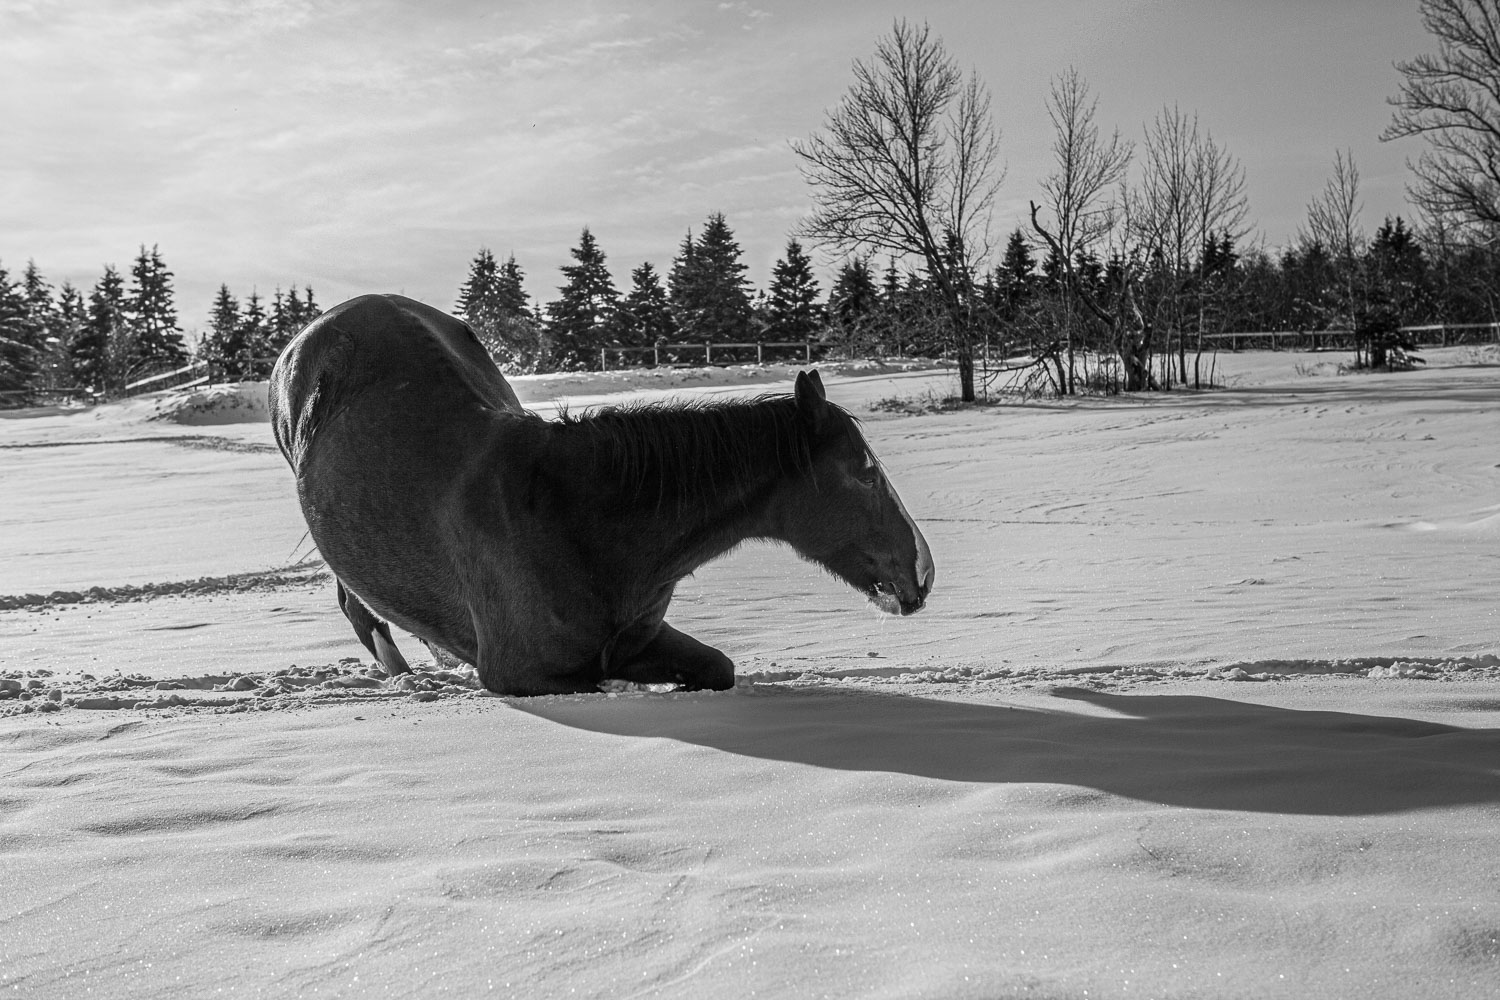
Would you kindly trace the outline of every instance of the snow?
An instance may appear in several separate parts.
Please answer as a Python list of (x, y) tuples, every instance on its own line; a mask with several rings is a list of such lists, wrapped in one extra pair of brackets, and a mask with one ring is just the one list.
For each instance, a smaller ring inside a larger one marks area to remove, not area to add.
[[(1334, 355), (1223, 354), (1227, 391), (1021, 404), (910, 415), (890, 402), (951, 395), (951, 371), (902, 365), (823, 367), (830, 398), (853, 409), (934, 551), (938, 584), (923, 614), (892, 619), (782, 548), (749, 545), (683, 584), (671, 620), (737, 659), (740, 685), (718, 695), (628, 688), (567, 698), (496, 699), (398, 635), (418, 673), (392, 680), (366, 664), (306, 537), (287, 470), (264, 421), (264, 385), (201, 388), (88, 409), (0, 414), (0, 996), (691, 997), (1491, 997), (1500, 992), (1500, 613), (1500, 351), (1458, 347), (1427, 352), (1427, 371), (1339, 376)], [(613, 400), (789, 390), (794, 366), (517, 378), (517, 394), (544, 414)]]

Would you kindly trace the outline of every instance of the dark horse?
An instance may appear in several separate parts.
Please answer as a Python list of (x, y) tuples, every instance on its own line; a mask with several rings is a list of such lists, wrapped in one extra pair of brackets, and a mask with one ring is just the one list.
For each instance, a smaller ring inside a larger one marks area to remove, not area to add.
[(392, 673), (408, 669), (379, 616), (477, 668), (480, 681), (493, 692), (525, 695), (596, 690), (607, 679), (724, 690), (735, 683), (730, 658), (662, 621), (679, 580), (752, 537), (783, 541), (864, 593), (884, 612), (910, 614), (922, 609), (935, 577), (930, 551), (849, 413), (827, 401), (817, 372), (799, 373), (794, 395), (688, 405), (632, 405), (548, 421), (526, 411), (467, 324), (421, 303), (396, 295), (365, 295), (343, 303), (316, 319), (281, 353), (270, 382), (270, 406), (276, 439), (295, 474), (299, 499), (313, 539), (338, 581), (339, 603), (365, 647)]

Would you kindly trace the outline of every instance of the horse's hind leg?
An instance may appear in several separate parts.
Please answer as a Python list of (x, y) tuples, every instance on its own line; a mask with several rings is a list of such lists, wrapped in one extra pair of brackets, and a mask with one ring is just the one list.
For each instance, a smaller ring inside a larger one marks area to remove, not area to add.
[(734, 664), (724, 653), (662, 622), (654, 638), (635, 655), (625, 662), (613, 665), (610, 676), (637, 683), (676, 683), (691, 689), (725, 690), (734, 687)]
[(387, 623), (376, 619), (366, 606), (338, 580), (337, 594), (340, 607), (362, 643), (388, 673), (392, 675), (411, 672), (410, 667), (392, 640)]

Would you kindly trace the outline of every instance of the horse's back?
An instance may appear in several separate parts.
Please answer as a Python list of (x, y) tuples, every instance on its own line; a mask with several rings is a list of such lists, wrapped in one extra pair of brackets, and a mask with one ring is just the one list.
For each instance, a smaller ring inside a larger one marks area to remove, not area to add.
[(337, 416), (355, 409), (362, 419), (377, 419), (382, 414), (400, 421), (416, 415), (392, 411), (399, 400), (412, 400), (421, 410), (453, 416), (470, 409), (522, 413), (520, 402), (466, 323), (425, 304), (395, 294), (373, 294), (356, 297), (328, 310), (306, 327), (281, 354), (271, 378), (270, 397), (273, 427), (281, 450), (300, 472), (310, 445), (322, 429)]

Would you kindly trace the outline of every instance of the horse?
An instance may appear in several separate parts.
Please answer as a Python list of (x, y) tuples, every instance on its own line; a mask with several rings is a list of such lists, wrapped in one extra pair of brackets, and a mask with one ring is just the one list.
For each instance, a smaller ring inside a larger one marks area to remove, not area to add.
[(310, 534), (336, 580), (339, 604), (364, 647), (393, 675), (410, 669), (391, 637), (389, 622), (475, 668), (484, 688), (504, 696), (593, 692), (611, 680), (716, 690), (734, 686), (734, 664), (723, 652), (675, 629), (663, 619), (680, 580), (749, 539), (778, 540), (846, 582), (887, 613), (909, 615), (922, 609), (935, 580), (932, 553), (850, 413), (828, 401), (817, 370), (798, 373), (793, 394), (678, 404), (628, 404), (548, 420), (526, 411), (468, 324), (423, 303), (394, 294), (373, 294), (344, 301), (309, 324), (280, 354), (270, 379), (269, 400), (275, 438), (291, 469)]

